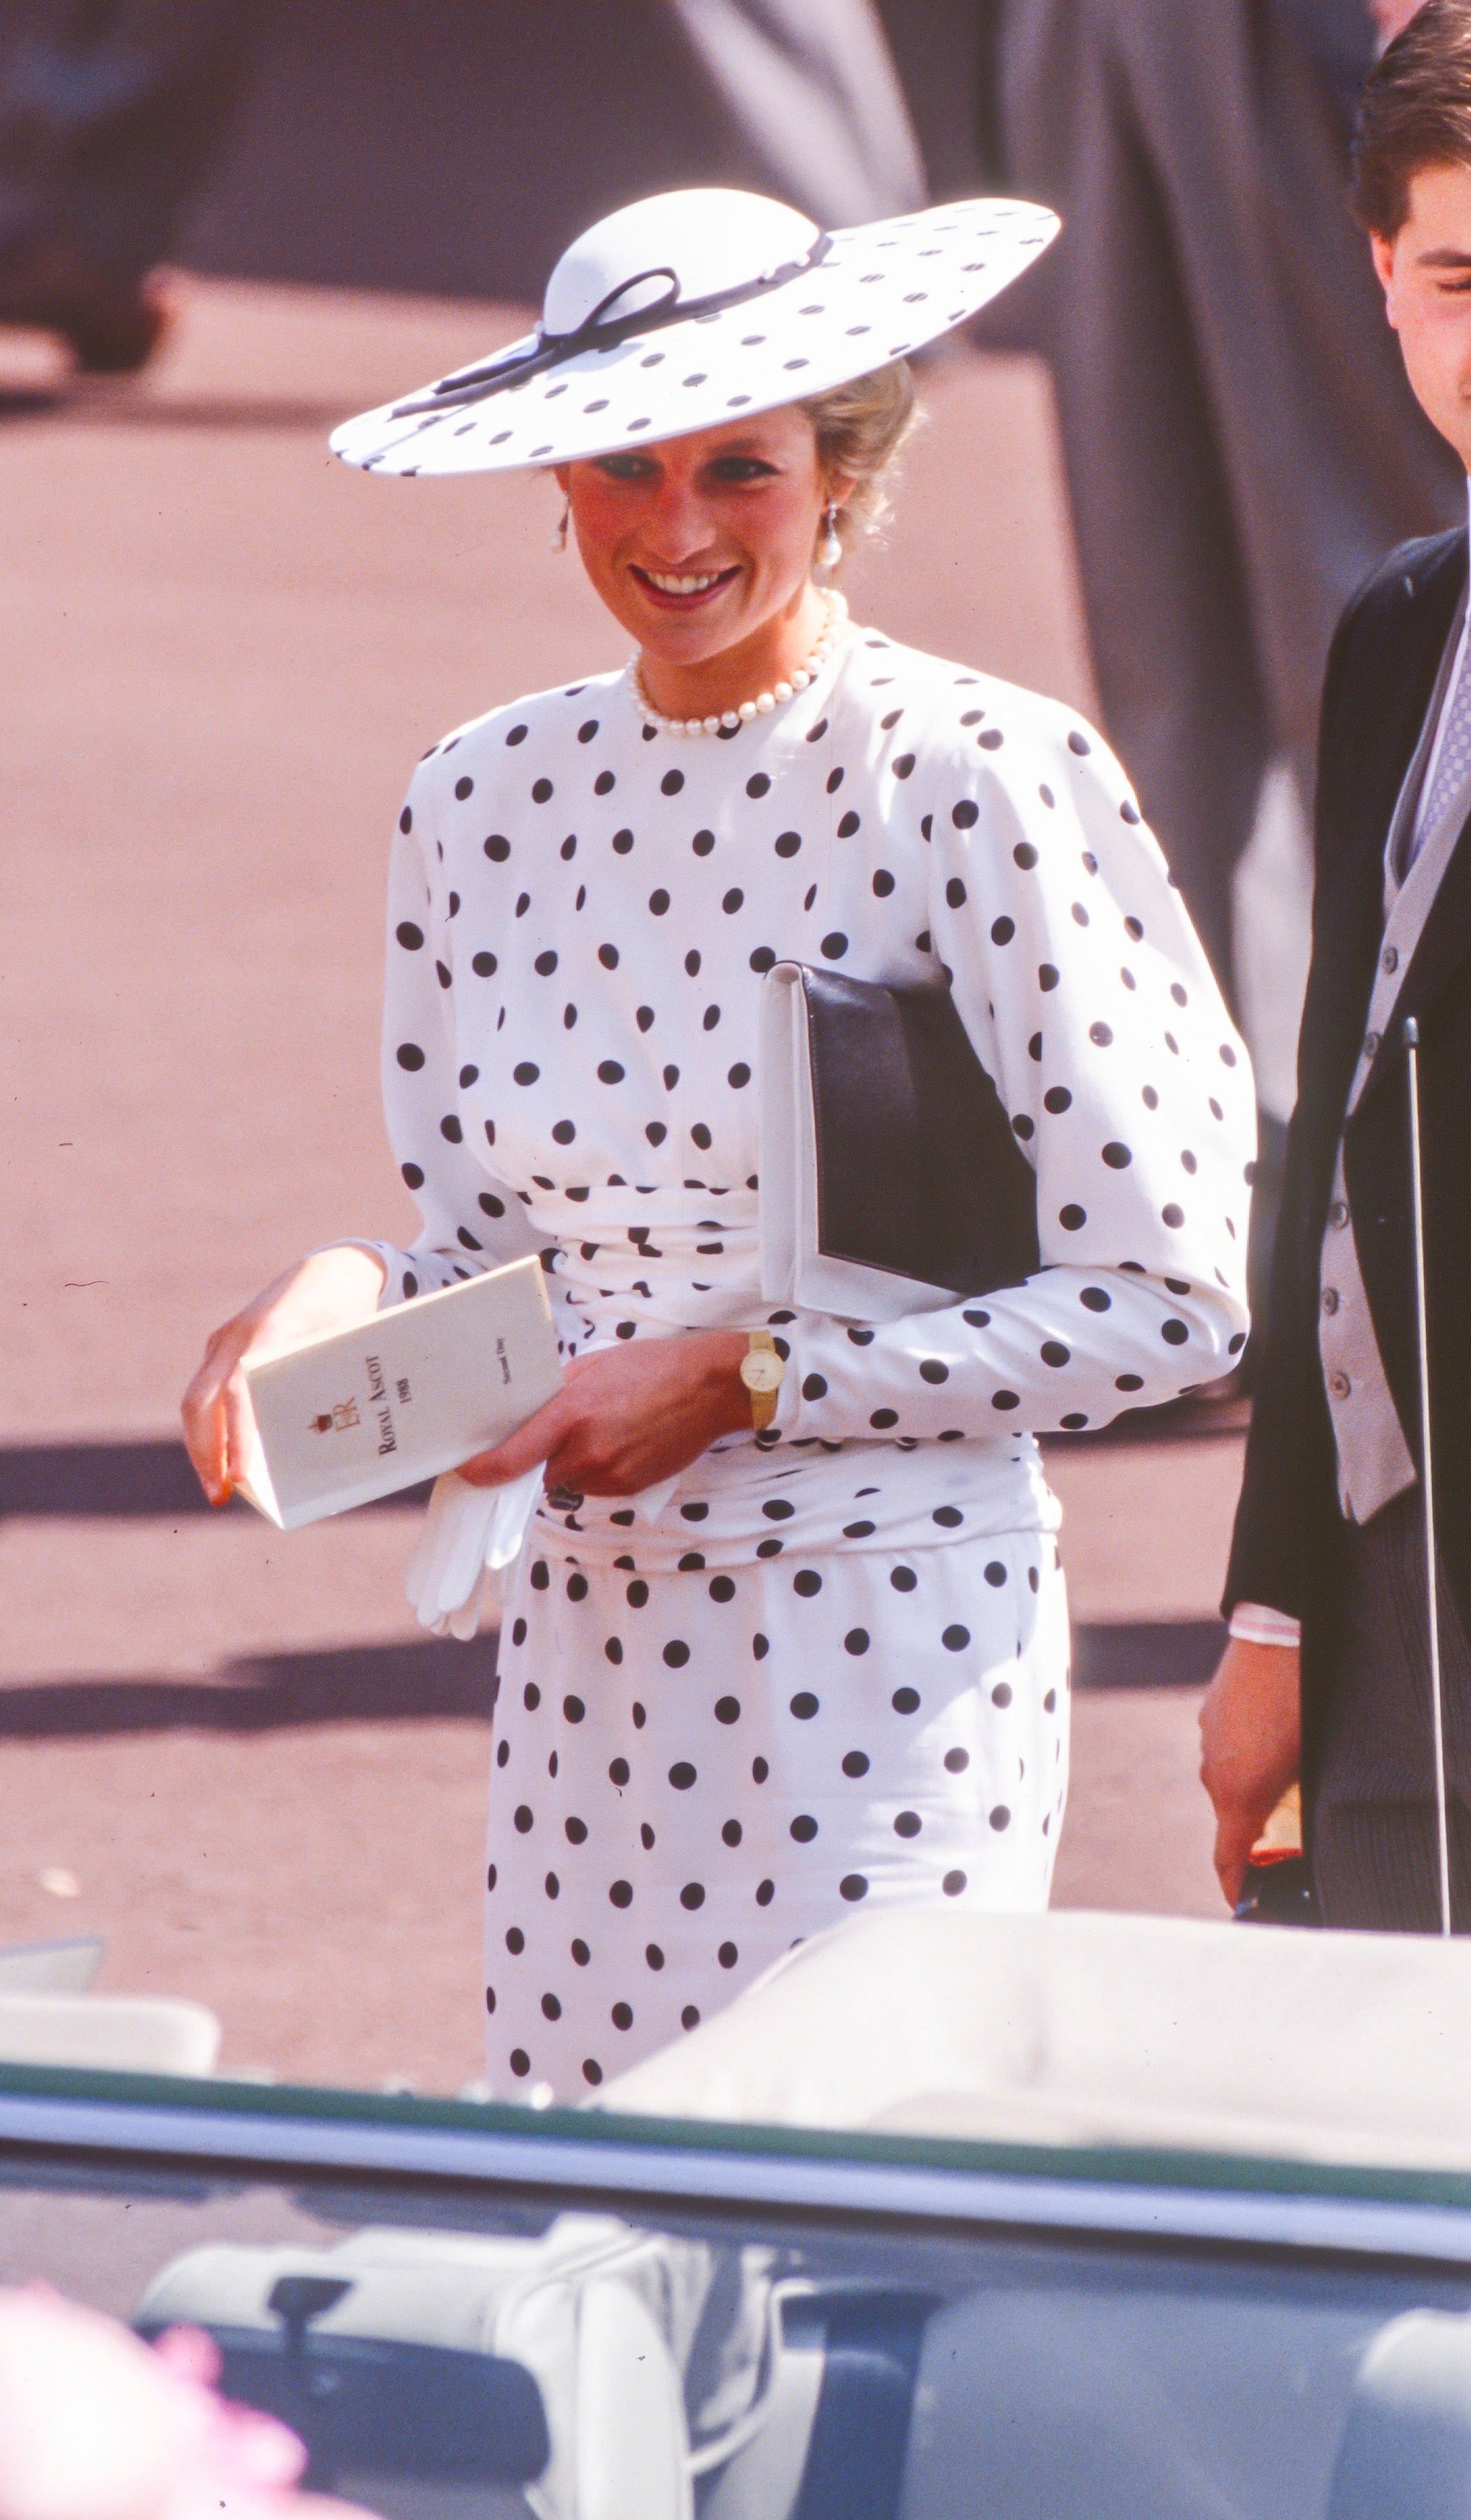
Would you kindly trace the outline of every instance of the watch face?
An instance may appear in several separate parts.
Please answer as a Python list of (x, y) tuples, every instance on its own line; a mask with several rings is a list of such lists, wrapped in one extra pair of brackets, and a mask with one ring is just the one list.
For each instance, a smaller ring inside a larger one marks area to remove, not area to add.
[(753, 1351), (741, 1361), (739, 1371), (742, 1381), (750, 1391), (771, 1392), (778, 1389), (783, 1378), (784, 1367), (783, 1360), (772, 1351)]

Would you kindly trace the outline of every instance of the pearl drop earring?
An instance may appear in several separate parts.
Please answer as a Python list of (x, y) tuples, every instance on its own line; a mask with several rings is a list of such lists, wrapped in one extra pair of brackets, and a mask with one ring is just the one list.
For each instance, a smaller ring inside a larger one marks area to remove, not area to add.
[(843, 545), (837, 529), (837, 509), (830, 499), (825, 506), (822, 522), (824, 537), (818, 552), (818, 563), (825, 568), (837, 567), (843, 557)]
[(550, 539), (552, 551), (563, 554), (567, 547), (570, 517), (570, 502), (565, 505), (562, 517)]

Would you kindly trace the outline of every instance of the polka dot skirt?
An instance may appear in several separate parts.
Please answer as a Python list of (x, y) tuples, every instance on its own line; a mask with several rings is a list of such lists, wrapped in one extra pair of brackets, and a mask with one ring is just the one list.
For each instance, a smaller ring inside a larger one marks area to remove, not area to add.
[(487, 2074), (497, 2096), (572, 2099), (682, 2034), (802, 1940), (871, 1905), (904, 1901), (998, 1910), (1044, 1907), (1067, 1789), (1066, 1597), (1051, 1536), (1027, 1534), (897, 1553), (871, 1552), (657, 1578), (537, 1554), (524, 1560), (505, 1616), (491, 1778), (485, 1938)]

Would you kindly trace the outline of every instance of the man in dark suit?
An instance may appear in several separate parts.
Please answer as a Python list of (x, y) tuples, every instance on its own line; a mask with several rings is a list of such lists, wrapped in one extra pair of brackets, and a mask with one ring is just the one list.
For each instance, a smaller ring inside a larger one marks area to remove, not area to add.
[[(1313, 940), (1271, 1300), (1225, 1600), (1233, 1637), (1202, 1713), (1203, 1778), (1218, 1812), (1217, 1869), (1233, 1902), (1250, 1846), (1286, 1786), (1302, 1777), (1309, 1858), (1325, 1923), (1433, 1931), (1439, 1906), (1404, 1021), (1419, 1025), (1431, 1393), (1454, 1923), (1471, 1931), (1471, 655), (1466, 635), (1467, 541), (1465, 527), (1401, 548), (1367, 579), (1337, 628), (1327, 670), (1320, 734)], [(1356, 153), (1356, 200), (1412, 389), (1434, 426), (1471, 469), (1471, 0), (1428, 0), (1381, 59), (1365, 89)]]

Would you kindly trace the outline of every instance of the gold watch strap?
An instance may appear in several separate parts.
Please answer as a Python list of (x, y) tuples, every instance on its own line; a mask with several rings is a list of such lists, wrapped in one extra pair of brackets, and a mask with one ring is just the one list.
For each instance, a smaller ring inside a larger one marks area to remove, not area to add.
[[(742, 1361), (741, 1377), (746, 1386), (754, 1430), (759, 1432), (770, 1424), (775, 1416), (778, 1390), (786, 1369), (769, 1329), (758, 1329), (749, 1332), (747, 1358)], [(761, 1362), (748, 1377), (747, 1367), (758, 1358)]]

